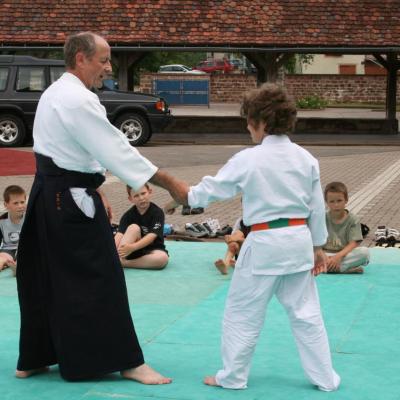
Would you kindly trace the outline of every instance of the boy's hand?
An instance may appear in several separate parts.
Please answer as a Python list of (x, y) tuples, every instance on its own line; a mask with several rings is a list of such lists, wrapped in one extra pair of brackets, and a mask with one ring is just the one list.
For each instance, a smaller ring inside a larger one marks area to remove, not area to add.
[(321, 248), (315, 246), (314, 251), (314, 266), (311, 271), (314, 276), (316, 276), (320, 274), (321, 273), (326, 273), (327, 271), (327, 257), (325, 253)]
[(125, 258), (135, 250), (134, 244), (121, 244), (123, 245), (119, 246), (118, 251), (119, 257), (124, 258)]
[(332, 269), (336, 271), (337, 270), (340, 268), (340, 265), (342, 261), (342, 257), (338, 255), (336, 255), (328, 257), (327, 266), (328, 270)]
[(175, 214), (174, 213), (176, 208), (180, 206), (181, 205), (174, 200), (172, 200), (165, 204), (164, 208), (164, 212), (169, 215)]
[(0, 271), (8, 267), (15, 266), (16, 266), (16, 261), (14, 261), (13, 257), (7, 253), (2, 253), (0, 256)]

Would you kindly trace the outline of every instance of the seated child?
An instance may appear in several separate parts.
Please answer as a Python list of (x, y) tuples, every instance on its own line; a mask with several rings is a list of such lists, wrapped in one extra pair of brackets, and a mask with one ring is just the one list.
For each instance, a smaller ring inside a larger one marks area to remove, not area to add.
[(161, 208), (150, 201), (152, 190), (147, 183), (137, 191), (135, 192), (127, 185), (128, 199), (134, 206), (127, 211), (122, 217), (115, 237), (115, 241), (120, 258), (123, 267), (131, 268), (152, 269), (162, 269), (167, 265), (169, 258), (164, 243), (163, 231), (165, 215)]
[(16, 274), (16, 254), (21, 230), (25, 215), (26, 207), (26, 193), (20, 186), (12, 185), (6, 188), (3, 194), (4, 205), (7, 210), (5, 214), (0, 217), (0, 270), (8, 267), (12, 268), (14, 277)]
[(325, 188), (324, 195), (326, 203), (329, 209), (326, 214), (326, 222), (328, 233), (327, 243), (323, 247), (328, 257), (328, 273), (364, 273), (363, 267), (369, 263), (369, 251), (367, 247), (358, 247), (363, 238), (361, 229), (361, 225), (356, 216), (351, 213), (345, 208), (348, 200), (348, 192), (346, 186), (340, 182), (331, 182)]
[(242, 244), (250, 231), (250, 228), (244, 225), (242, 218), (239, 218), (235, 223), (233, 227), (233, 232), (229, 235), (225, 235), (224, 239), (228, 246), (224, 259), (219, 259), (214, 262), (216, 267), (222, 274), (227, 275), (229, 267), (234, 267), (238, 255)]

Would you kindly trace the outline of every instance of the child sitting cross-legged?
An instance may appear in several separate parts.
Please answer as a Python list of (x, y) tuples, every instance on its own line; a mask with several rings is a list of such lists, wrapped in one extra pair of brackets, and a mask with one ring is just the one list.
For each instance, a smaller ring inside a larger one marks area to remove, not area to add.
[(22, 187), (15, 185), (9, 185), (4, 191), (3, 195), (4, 201), (4, 205), (7, 211), (8, 212), (0, 217), (0, 271), (5, 268), (9, 267), (12, 269), (14, 277), (16, 274), (16, 256), (20, 233), (24, 220), (26, 208), (26, 193)]
[(331, 182), (325, 188), (324, 195), (328, 210), (326, 214), (326, 222), (328, 233), (328, 238), (326, 243), (323, 248), (328, 257), (327, 273), (364, 273), (363, 267), (369, 263), (369, 251), (367, 247), (360, 247), (359, 245), (363, 238), (361, 229), (361, 225), (356, 216), (349, 212), (346, 208), (348, 200), (348, 192), (346, 186), (341, 182)]
[(136, 191), (127, 185), (128, 199), (134, 205), (122, 217), (115, 237), (115, 241), (122, 266), (128, 268), (153, 269), (162, 269), (167, 265), (169, 258), (164, 243), (163, 231), (165, 216), (163, 210), (150, 201), (152, 192), (148, 183)]

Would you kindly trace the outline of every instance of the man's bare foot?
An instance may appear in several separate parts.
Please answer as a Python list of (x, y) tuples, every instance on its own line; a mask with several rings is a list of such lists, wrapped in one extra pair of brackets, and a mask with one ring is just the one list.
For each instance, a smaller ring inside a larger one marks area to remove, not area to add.
[(126, 379), (129, 379), (137, 381), (143, 384), (150, 385), (168, 384), (172, 382), (172, 379), (163, 376), (154, 370), (146, 364), (141, 365), (141, 366), (122, 371), (121, 372), (121, 376)]
[(228, 266), (225, 263), (222, 259), (217, 259), (219, 260), (216, 260), (214, 264), (215, 264), (216, 268), (222, 273), (220, 274), (227, 275)]
[(22, 379), (30, 377), (30, 376), (38, 374), (47, 372), (49, 371), (49, 367), (46, 366), (46, 367), (29, 370), (24, 371), (18, 370), (16, 370), (15, 375), (17, 378), (21, 378)]
[(205, 384), (211, 386), (216, 386), (221, 387), (221, 385), (219, 385), (216, 381), (215, 376), (206, 376), (203, 381), (204, 383)]

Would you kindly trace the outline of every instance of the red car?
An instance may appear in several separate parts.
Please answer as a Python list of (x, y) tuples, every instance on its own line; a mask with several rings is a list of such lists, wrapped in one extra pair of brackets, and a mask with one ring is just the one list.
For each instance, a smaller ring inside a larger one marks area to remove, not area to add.
[(229, 61), (225, 60), (213, 60), (209, 61), (204, 61), (199, 63), (194, 69), (206, 72), (208, 73), (219, 72), (227, 73), (234, 70), (234, 67)]

